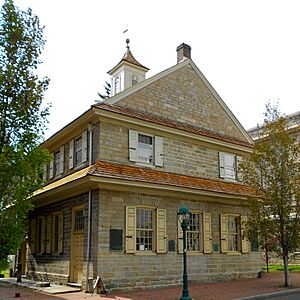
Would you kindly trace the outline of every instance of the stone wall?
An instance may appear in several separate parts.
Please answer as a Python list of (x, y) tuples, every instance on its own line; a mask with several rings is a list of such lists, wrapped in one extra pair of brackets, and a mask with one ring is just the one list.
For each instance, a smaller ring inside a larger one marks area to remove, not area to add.
[[(169, 172), (212, 179), (219, 179), (219, 172), (218, 151), (198, 144), (188, 143), (182, 140), (178, 140), (160, 135), (164, 138), (163, 142), (164, 150), (164, 167), (155, 167), (161, 171)], [(128, 135), (131, 128), (117, 125), (105, 122), (101, 122), (100, 127), (100, 142), (99, 159), (111, 161), (124, 164), (139, 165), (129, 160), (129, 156)], [(156, 135), (154, 131), (145, 130), (147, 131), (139, 131), (142, 133)]]
[[(108, 288), (113, 289), (148, 287), (154, 287), (178, 284), (182, 279), (182, 254), (177, 253), (177, 211), (180, 206), (187, 205), (189, 209), (211, 213), (212, 223), (213, 254), (193, 253), (188, 253), (188, 272), (190, 281), (205, 282), (237, 279), (251, 277), (256, 277), (261, 268), (261, 258), (260, 253), (256, 252), (245, 254), (238, 253), (230, 254), (223, 254), (220, 250), (220, 213), (246, 214), (246, 209), (236, 205), (232, 206), (215, 202), (207, 202), (205, 197), (199, 196), (199, 200), (193, 201), (182, 198), (124, 192), (117, 192), (101, 189), (99, 210), (100, 218), (98, 234), (99, 242), (99, 248), (97, 264), (97, 270), (94, 276), (100, 275)], [(128, 254), (124, 253), (125, 245), (125, 211), (126, 205), (140, 205), (167, 209), (167, 243), (171, 240), (175, 242), (176, 246), (173, 251), (169, 251), (165, 254), (145, 253)], [(110, 228), (123, 230), (123, 251), (109, 251), (109, 232)]]
[[(63, 253), (61, 254), (54, 253), (32, 254), (29, 246), (28, 265), (28, 277), (37, 280), (45, 280), (60, 284), (66, 284), (69, 280), (71, 249), (71, 235), (72, 213), (72, 208), (83, 204), (86, 216), (88, 209), (88, 194), (86, 193), (59, 202), (36, 209), (33, 213), (29, 214), (31, 219), (41, 216), (46, 216), (56, 212), (63, 212)], [(98, 198), (99, 196), (98, 191), (92, 191), (92, 219), (94, 220), (92, 226), (92, 239), (93, 241), (91, 249), (91, 257), (94, 258), (93, 264), (95, 262), (98, 242), (97, 231), (98, 224), (96, 215), (98, 208)], [(87, 233), (85, 231), (84, 242), (84, 257), (86, 257)], [(85, 228), (87, 228), (87, 216), (85, 221)], [(86, 263), (84, 261), (84, 271), (86, 267)], [(29, 228), (29, 241), (30, 239), (30, 230)]]
[(188, 65), (156, 81), (142, 89), (116, 103), (118, 105), (127, 107), (150, 113), (177, 121), (193, 125), (222, 134), (228, 135), (245, 141), (245, 138), (229, 116), (206, 85), (191, 66)]

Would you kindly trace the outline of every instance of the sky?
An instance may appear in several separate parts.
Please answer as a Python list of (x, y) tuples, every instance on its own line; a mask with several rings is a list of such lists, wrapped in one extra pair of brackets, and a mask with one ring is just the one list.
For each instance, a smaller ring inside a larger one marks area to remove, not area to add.
[[(176, 47), (183, 42), (191, 46), (192, 59), (243, 126), (248, 129), (263, 121), (263, 115), (267, 101), (278, 102), (282, 113), (289, 114), (300, 110), (300, 33), (300, 2), (296, 0), (155, 0), (148, 1), (136, 0), (116, 0), (112, 1), (90, 0), (13, 0), (21, 10), (30, 7), (40, 20), (41, 24), (45, 26), (44, 35), (47, 41), (41, 58), (43, 62), (39, 67), (39, 73), (50, 78), (50, 85), (45, 97), (45, 103), (51, 103), (48, 130), (44, 138), (49, 137), (87, 110), (99, 99), (98, 92), (104, 92), (103, 86), (106, 81), (111, 81), (107, 72), (119, 62), (126, 50), (125, 40), (129, 36), (131, 50), (136, 59), (151, 70), (146, 74), (148, 78), (176, 64)], [(128, 27), (128, 33), (122, 33)]]

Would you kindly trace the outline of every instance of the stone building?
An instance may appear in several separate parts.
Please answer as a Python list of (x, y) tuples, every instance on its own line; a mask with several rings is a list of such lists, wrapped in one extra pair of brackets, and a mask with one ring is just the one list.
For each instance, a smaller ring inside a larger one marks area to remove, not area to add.
[(256, 276), (261, 269), (260, 254), (251, 250), (251, 244), (242, 238), (242, 222), (247, 216), (247, 197), (252, 192), (239, 181), (238, 162), (243, 155), (252, 151), (252, 139), (191, 59), (191, 47), (182, 43), (177, 49), (177, 64), (148, 79), (144, 75), (149, 70), (134, 58), (128, 42), (127, 49), (123, 58), (109, 73), (112, 80), (112, 96), (104, 102), (91, 106), (88, 110), (44, 142), (42, 146), (53, 154), (53, 159), (45, 169), (46, 185), (34, 194), (35, 209), (30, 215), (28, 262), (28, 277), (60, 283), (76, 282), (87, 288), (87, 279), (100, 275), (107, 288), (147, 287), (179, 284), (182, 280), (182, 232), (177, 219), (178, 209), (182, 206), (188, 207), (191, 213), (187, 235), (187, 248), (189, 279), (193, 281), (205, 281), (228, 280)]

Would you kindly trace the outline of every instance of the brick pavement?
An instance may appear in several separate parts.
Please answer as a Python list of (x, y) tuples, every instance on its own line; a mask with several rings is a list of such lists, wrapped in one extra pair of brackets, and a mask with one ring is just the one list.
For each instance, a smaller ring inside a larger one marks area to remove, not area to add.
[[(281, 272), (269, 274), (260, 279), (249, 279), (227, 282), (200, 284), (190, 284), (189, 287), (190, 296), (195, 300), (229, 300), (249, 296), (271, 293), (289, 290), (293, 288), (300, 288), (300, 273), (291, 273), (292, 288), (283, 288), (284, 280), (283, 273)], [(15, 299), (32, 300), (66, 300), (70, 299), (75, 300), (91, 299), (122, 300), (155, 300), (159, 299), (164, 300), (177, 300), (181, 297), (182, 286), (177, 287), (163, 288), (151, 290), (143, 290), (127, 292), (118, 292), (110, 293), (107, 297), (98, 295), (91, 296), (90, 294), (81, 292), (52, 295), (35, 291), (25, 288), (9, 285), (0, 281), (0, 300), (11, 300)], [(15, 298), (15, 294), (17, 292), (21, 293), (21, 298)]]

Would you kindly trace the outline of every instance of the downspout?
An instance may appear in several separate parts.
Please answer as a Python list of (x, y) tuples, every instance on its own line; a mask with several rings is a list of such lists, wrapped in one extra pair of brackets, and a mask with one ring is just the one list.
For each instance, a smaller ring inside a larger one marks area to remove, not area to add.
[[(87, 238), (87, 251), (86, 270), (86, 282), (85, 291), (88, 292), (92, 292), (90, 291), (89, 290), (89, 283), (88, 281), (89, 277), (89, 273), (90, 253), (91, 233), (91, 225), (92, 205), (92, 191), (93, 190), (89, 189), (88, 198), (88, 219)], [(92, 155), (93, 151), (93, 132), (94, 126), (91, 124), (88, 125), (89, 139), (89, 145), (88, 150), (89, 148), (88, 163), (90, 167), (92, 164), (93, 159)]]

